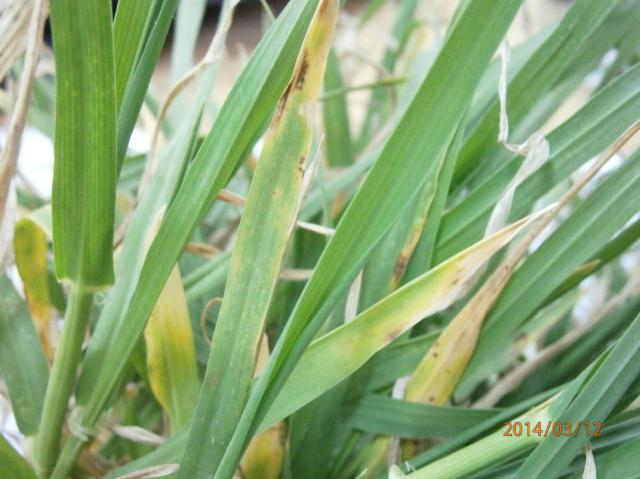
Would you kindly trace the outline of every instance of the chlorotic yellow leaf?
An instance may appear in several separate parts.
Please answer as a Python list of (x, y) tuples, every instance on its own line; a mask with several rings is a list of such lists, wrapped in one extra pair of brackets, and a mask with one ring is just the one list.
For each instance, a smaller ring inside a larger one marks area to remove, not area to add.
[[(274, 426), (258, 434), (253, 438), (244, 454), (240, 465), (242, 479), (276, 479), (280, 478), (282, 472), (284, 457), (284, 449), (286, 434), (284, 422), (280, 422)], [(266, 363), (269, 357), (269, 348), (267, 335), (263, 333), (255, 363), (254, 376), (259, 375)]]
[(476, 272), (501, 248), (508, 243), (528, 224), (538, 216), (534, 215), (519, 221), (470, 247), (401, 288), (359, 315), (352, 321), (332, 331), (313, 342), (308, 348), (264, 419), (262, 426), (269, 426), (287, 416), (332, 387), (361, 367), (369, 358), (426, 317), (450, 306), (465, 293)]
[(154, 394), (170, 418), (171, 428), (176, 431), (189, 422), (193, 413), (199, 390), (199, 385), (194, 340), (184, 291), (179, 270), (176, 265), (173, 270), (155, 306), (145, 330), (144, 334), (147, 351), (147, 364), (150, 383)]
[(235, 432), (250, 390), (263, 331), (292, 232), (296, 223), (303, 193), (305, 168), (312, 144), (311, 114), (321, 91), (327, 57), (332, 41), (339, 8), (338, 0), (322, 0), (318, 5), (302, 46), (290, 81), (283, 93), (265, 137), (264, 146), (248, 191), (245, 209), (237, 231), (221, 308), (214, 333), (203, 385), (182, 463), (179, 478), (188, 478), (215, 471), (216, 477), (228, 477), (236, 465), (229, 466), (229, 472), (217, 469), (226, 454), (225, 450)]
[(253, 438), (244, 455), (240, 465), (243, 479), (279, 479), (282, 471), (284, 456), (285, 430), (284, 422), (281, 422), (276, 425), (264, 431)]
[(16, 223), (13, 243), (17, 268), (24, 285), (24, 291), (29, 309), (35, 324), (37, 332), (47, 358), (52, 359), (52, 354), (49, 329), (52, 309), (48, 280), (48, 241), (45, 232), (35, 223), (26, 217)]

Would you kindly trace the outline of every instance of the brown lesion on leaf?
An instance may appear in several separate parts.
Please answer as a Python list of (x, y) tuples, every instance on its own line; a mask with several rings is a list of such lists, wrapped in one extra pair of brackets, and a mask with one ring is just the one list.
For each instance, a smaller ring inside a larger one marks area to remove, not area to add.
[(528, 336), (527, 332), (521, 332), (513, 339), (516, 341), (523, 341), (527, 339), (528, 337)]
[(308, 53), (306, 48), (302, 51), (300, 61), (295, 71), (291, 80), (286, 87), (278, 104), (274, 118), (274, 122), (279, 122), (285, 110), (294, 89), (299, 91), (303, 89), (309, 65)]
[(299, 67), (298, 67), (294, 81), (296, 89), (301, 90), (304, 86), (308, 69), (309, 67), (309, 63), (308, 52), (306, 48), (302, 52)]
[(323, 15), (327, 13), (328, 9), (329, 6), (331, 2), (328, 0), (322, 0), (319, 5), (318, 10), (319, 15)]
[(409, 256), (405, 255), (401, 255), (398, 260), (394, 268), (392, 279), (392, 284), (397, 284), (400, 280), (404, 274), (408, 266)]
[(393, 342), (396, 339), (401, 335), (403, 331), (400, 329), (394, 329), (387, 334), (387, 339), (389, 343)]

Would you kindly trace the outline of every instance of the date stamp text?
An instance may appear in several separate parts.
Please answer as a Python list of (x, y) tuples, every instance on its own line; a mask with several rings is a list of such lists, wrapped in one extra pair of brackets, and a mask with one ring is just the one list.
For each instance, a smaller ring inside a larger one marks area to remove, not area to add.
[(524, 421), (508, 421), (504, 423), (505, 430), (502, 435), (508, 437), (518, 437), (525, 436), (530, 437), (534, 436), (539, 437), (546, 437), (550, 436), (559, 437), (576, 437), (580, 434), (596, 438), (601, 437), (602, 423), (597, 421), (579, 421), (576, 423), (569, 421), (548, 421), (545, 423), (540, 421), (536, 422)]

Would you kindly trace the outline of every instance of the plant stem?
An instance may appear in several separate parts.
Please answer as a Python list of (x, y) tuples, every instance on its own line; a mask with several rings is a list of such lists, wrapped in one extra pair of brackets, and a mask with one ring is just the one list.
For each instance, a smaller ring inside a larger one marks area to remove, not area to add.
[[(532, 448), (543, 440), (545, 436), (534, 434), (523, 434), (519, 436), (505, 436), (504, 426), (494, 433), (436, 461), (416, 471), (399, 477), (410, 479), (428, 479), (432, 478), (445, 479), (457, 479), (479, 471), (488, 466), (496, 466), (521, 452)], [(550, 398), (512, 421), (522, 423), (526, 422), (546, 424), (551, 422), (549, 407), (553, 402), (555, 398)]]
[(448, 479), (460, 478), (481, 470), (490, 465), (498, 465), (506, 459), (524, 450), (529, 449), (540, 441), (537, 437), (524, 435), (517, 437), (503, 437), (503, 429), (483, 439), (472, 444), (425, 467), (406, 476), (411, 479), (425, 479), (429, 478)]
[(66, 442), (53, 471), (51, 474), (50, 479), (65, 479), (69, 477), (69, 474), (82, 450), (85, 441), (77, 436), (71, 435)]
[(40, 477), (48, 477), (55, 463), (59, 448), (61, 434), (68, 403), (75, 380), (83, 340), (87, 325), (92, 302), (93, 294), (85, 289), (82, 284), (72, 284), (60, 340), (56, 352), (44, 402), (43, 411), (36, 447), (36, 454)]

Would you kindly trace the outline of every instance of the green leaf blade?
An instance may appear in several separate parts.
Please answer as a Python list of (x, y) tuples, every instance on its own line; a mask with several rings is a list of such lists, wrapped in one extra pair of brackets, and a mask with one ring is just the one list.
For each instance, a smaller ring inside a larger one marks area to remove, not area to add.
[(110, 2), (106, 0), (58, 0), (52, 3), (51, 17), (57, 73), (55, 153), (52, 207), (55, 264), (58, 278), (74, 282), (80, 282), (91, 288), (103, 288), (111, 284), (114, 278), (112, 247), (114, 224), (116, 170), (115, 153), (116, 97), (113, 40)]

